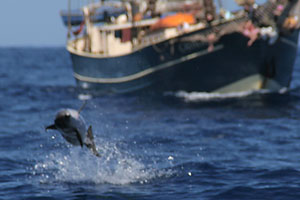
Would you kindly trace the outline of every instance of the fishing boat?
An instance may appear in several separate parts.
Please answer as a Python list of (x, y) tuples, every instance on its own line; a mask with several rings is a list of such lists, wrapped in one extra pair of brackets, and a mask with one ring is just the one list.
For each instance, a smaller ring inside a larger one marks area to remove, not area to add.
[(293, 68), (297, 52), (300, 23), (300, 0), (267, 0), (263, 1), (245, 0), (221, 0), (217, 1), (209, 0), (188, 0), (184, 1), (160, 0), (88, 1), (78, 8), (74, 10), (72, 2), (77, 0), (69, 0), (68, 10), (61, 13), (64, 22), (68, 28), (67, 49), (71, 56), (73, 67), (73, 74), (80, 88), (97, 90), (100, 94), (125, 93), (149, 89), (156, 91), (191, 91), (224, 93), (266, 89), (274, 91), (289, 87), (292, 77)]

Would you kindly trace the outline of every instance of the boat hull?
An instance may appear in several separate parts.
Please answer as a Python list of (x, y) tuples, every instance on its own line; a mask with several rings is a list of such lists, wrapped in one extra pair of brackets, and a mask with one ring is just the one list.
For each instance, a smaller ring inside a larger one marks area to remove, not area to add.
[(184, 35), (174, 40), (168, 40), (154, 46), (150, 46), (139, 50), (127, 55), (115, 57), (104, 58), (80, 54), (76, 52), (70, 52), (73, 63), (74, 75), (80, 87), (87, 89), (95, 89), (100, 93), (123, 93), (132, 92), (147, 88), (157, 91), (175, 91), (182, 90), (190, 92), (192, 91), (207, 92), (236, 92), (248, 90), (256, 90), (263, 89), (278, 90), (285, 87), (289, 87), (292, 75), (294, 63), (296, 56), (299, 31), (297, 30), (290, 34), (280, 36), (274, 44), (270, 44), (269, 40), (260, 39), (254, 42), (253, 46), (247, 47), (248, 39), (239, 33), (234, 33), (223, 36), (214, 46), (213, 51), (208, 51), (208, 45), (200, 41), (188, 41), (185, 39), (199, 33)]

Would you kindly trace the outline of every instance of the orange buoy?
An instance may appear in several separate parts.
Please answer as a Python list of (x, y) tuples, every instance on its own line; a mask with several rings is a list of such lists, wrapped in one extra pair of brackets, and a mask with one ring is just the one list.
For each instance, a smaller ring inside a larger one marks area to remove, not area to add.
[(178, 14), (168, 16), (159, 20), (158, 22), (151, 26), (150, 30), (157, 30), (155, 29), (165, 28), (176, 27), (185, 23), (191, 24), (195, 24), (196, 22), (196, 21), (193, 15), (188, 13), (176, 13)]

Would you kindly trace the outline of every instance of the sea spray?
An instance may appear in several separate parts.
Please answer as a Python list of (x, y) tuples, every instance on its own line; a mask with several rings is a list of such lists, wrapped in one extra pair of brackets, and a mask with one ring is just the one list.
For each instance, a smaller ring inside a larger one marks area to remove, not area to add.
[(32, 174), (35, 175), (40, 175), (40, 183), (54, 182), (78, 183), (105, 184), (122, 185), (136, 183), (146, 183), (152, 179), (164, 176), (172, 176), (173, 171), (169, 169), (155, 169), (148, 164), (147, 166), (140, 161), (134, 158), (135, 157), (124, 151), (121, 152), (115, 144), (107, 142), (107, 143), (101, 145), (101, 149), (99, 149), (101, 153), (101, 158), (97, 158), (81, 148), (69, 148), (69, 151), (58, 150), (46, 156), (44, 161), (37, 163), (34, 167)]

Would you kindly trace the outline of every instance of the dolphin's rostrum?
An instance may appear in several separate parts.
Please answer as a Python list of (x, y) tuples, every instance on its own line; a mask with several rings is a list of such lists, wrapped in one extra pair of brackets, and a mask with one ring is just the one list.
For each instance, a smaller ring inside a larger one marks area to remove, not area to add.
[(46, 126), (46, 130), (50, 129), (59, 131), (65, 139), (65, 140), (73, 145), (78, 146), (80, 145), (81, 147), (85, 146), (91, 150), (95, 156), (101, 157), (99, 156), (101, 155), (97, 152), (92, 131), (92, 127), (90, 125), (87, 131), (86, 126), (84, 120), (80, 114), (79, 111), (77, 111), (73, 109), (65, 109), (58, 112), (55, 119), (54, 124), (47, 127)]

